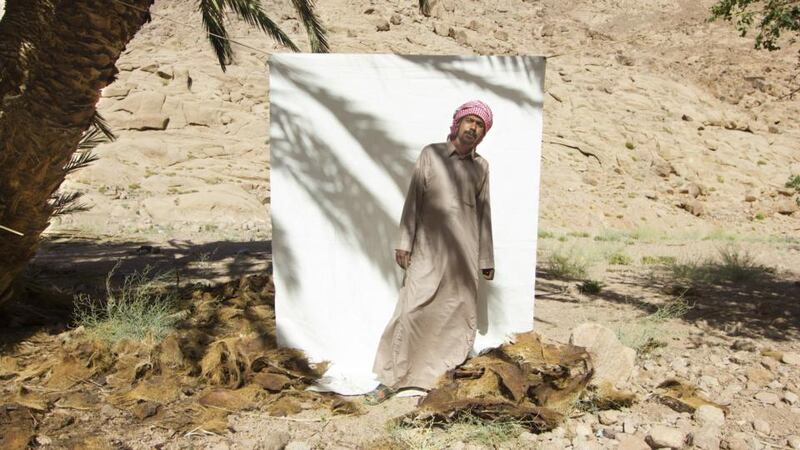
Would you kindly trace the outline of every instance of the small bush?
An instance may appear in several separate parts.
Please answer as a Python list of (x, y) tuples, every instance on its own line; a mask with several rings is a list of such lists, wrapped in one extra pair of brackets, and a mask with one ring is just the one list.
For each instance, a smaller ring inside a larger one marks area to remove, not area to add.
[(798, 191), (800, 191), (800, 175), (790, 175), (788, 181), (786, 182), (785, 187), (790, 188), (792, 188)]
[(593, 239), (596, 241), (607, 242), (618, 242), (624, 240), (628, 238), (627, 234), (623, 232), (614, 230), (604, 230), (600, 235), (595, 235)]
[(602, 291), (603, 283), (595, 280), (585, 280), (580, 287), (580, 291), (585, 294), (594, 295), (598, 294)]
[(760, 221), (765, 219), (765, 215), (761, 212), (758, 212), (754, 217), (755, 219)]
[(627, 149), (632, 150), (636, 147), (635, 146), (634, 143), (630, 141), (626, 141), (625, 146)]
[(546, 239), (553, 238), (555, 237), (554, 233), (547, 231), (542, 230), (538, 230), (537, 237), (540, 239)]
[(654, 256), (646, 255), (641, 257), (641, 261), (643, 265), (668, 265), (675, 264), (678, 260), (672, 256)]
[(154, 274), (149, 266), (141, 272), (136, 272), (125, 277), (122, 287), (117, 291), (112, 290), (110, 282), (114, 269), (109, 273), (106, 283), (106, 298), (104, 302), (94, 300), (83, 294), (76, 298), (75, 322), (79, 326), (84, 326), (88, 332), (103, 340), (114, 342), (126, 339), (140, 341), (149, 339), (159, 341), (172, 331), (176, 322), (183, 317), (175, 311), (177, 295), (174, 289), (164, 288), (165, 281), (171, 276), (167, 273)]
[(611, 254), (608, 258), (608, 263), (616, 265), (629, 265), (632, 263), (632, 259), (627, 255), (620, 252)]
[(556, 250), (549, 255), (546, 261), (546, 267), (547, 271), (557, 278), (570, 279), (580, 279), (586, 277), (588, 269), (588, 261), (582, 255), (578, 255), (573, 251), (566, 251)]
[(753, 281), (772, 271), (772, 269), (758, 264), (750, 254), (731, 247), (727, 247), (719, 249), (719, 256), (718, 260), (692, 261), (671, 264), (669, 268), (671, 275), (676, 281), (690, 285), (707, 284), (716, 284), (724, 282), (730, 282), (739, 283)]
[(569, 232), (568, 231), (567, 236), (581, 238), (586, 238), (590, 237), (590, 234), (587, 232)]

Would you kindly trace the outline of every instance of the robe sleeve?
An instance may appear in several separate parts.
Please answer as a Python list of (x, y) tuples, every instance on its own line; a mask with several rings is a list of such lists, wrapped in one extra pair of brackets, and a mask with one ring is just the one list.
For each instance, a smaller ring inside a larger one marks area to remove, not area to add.
[(428, 177), (430, 162), (428, 152), (431, 150), (426, 147), (422, 151), (415, 164), (411, 180), (405, 201), (400, 223), (399, 237), (396, 250), (412, 251), (417, 228), (421, 218), (422, 203), (426, 189), (428, 185)]
[(477, 196), (479, 239), (479, 265), (480, 269), (485, 269), (494, 268), (493, 240), (491, 219), (489, 171), (487, 166), (485, 177)]

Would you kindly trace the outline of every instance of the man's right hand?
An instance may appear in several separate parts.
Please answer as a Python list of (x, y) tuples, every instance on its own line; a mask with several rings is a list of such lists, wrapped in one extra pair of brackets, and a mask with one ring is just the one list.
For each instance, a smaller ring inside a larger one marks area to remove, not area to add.
[(407, 269), (410, 262), (410, 257), (411, 253), (407, 251), (401, 250), (396, 250), (395, 255), (396, 261), (399, 266), (405, 270)]

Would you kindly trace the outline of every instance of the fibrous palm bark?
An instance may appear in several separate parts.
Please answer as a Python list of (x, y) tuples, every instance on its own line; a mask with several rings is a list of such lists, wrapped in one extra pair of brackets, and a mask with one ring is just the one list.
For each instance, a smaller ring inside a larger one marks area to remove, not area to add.
[(12, 297), (15, 280), (35, 253), (40, 235), (48, 225), (53, 209), (49, 200), (64, 179), (66, 166), (77, 147), (81, 137), (92, 121), (101, 89), (112, 82), (117, 71), (114, 64), (127, 44), (149, 18), (148, 11), (154, 0), (126, 0), (127, 6), (112, 0), (13, 0), (7, 2), (5, 15), (0, 23), (0, 167), (0, 224), (25, 234), (21, 237), (10, 233), (0, 234), (0, 304)]

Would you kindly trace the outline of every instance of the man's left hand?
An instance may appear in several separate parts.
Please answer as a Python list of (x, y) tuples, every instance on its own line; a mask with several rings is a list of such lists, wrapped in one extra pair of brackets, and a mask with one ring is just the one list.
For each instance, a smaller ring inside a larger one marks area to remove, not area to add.
[(495, 271), (494, 268), (490, 268), (486, 269), (482, 269), (482, 273), (483, 277), (487, 280), (493, 280)]

